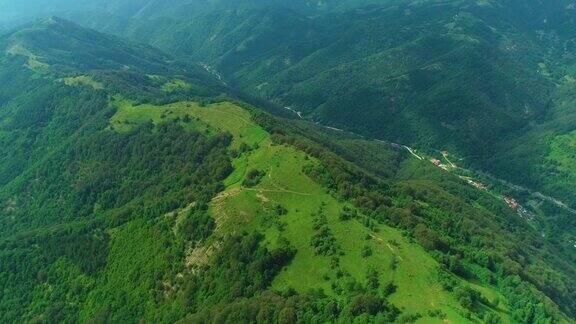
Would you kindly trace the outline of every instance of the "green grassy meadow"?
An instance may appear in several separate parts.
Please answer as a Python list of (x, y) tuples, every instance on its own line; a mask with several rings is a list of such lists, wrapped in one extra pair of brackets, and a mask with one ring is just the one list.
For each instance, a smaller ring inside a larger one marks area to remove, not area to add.
[[(550, 144), (550, 151), (548, 156), (548, 160), (552, 165), (557, 173), (563, 175), (561, 182), (568, 184), (571, 183), (576, 183), (576, 132), (573, 132), (555, 137)], [(551, 184), (552, 189), (560, 184)]]
[(90, 87), (96, 90), (100, 90), (104, 89), (104, 85), (102, 83), (95, 80), (91, 77), (86, 75), (80, 75), (80, 76), (64, 78), (63, 80), (66, 85), (71, 86), (81, 86), (81, 85)]
[[(406, 238), (400, 231), (381, 224), (369, 228), (363, 224), (364, 215), (350, 220), (340, 220), (339, 216), (347, 202), (340, 201), (330, 194), (327, 189), (307, 176), (304, 169), (321, 162), (290, 146), (273, 144), (266, 131), (252, 121), (249, 112), (231, 103), (223, 102), (202, 107), (195, 102), (182, 102), (161, 106), (145, 105), (135, 106), (123, 99), (115, 99), (118, 111), (110, 120), (112, 128), (118, 131), (129, 131), (134, 125), (150, 121), (156, 124), (189, 116), (191, 120), (185, 127), (209, 133), (217, 131), (229, 132), (233, 137), (232, 149), (236, 149), (245, 144), (252, 148), (238, 155), (233, 161), (234, 170), (225, 181), (226, 189), (211, 202), (209, 211), (217, 223), (215, 240), (235, 232), (256, 231), (265, 233), (265, 244), (275, 248), (284, 239), (298, 250), (293, 260), (273, 281), (272, 288), (281, 292), (291, 288), (302, 293), (312, 289), (321, 289), (326, 294), (336, 298), (346, 298), (341, 292), (342, 288), (355, 282), (365, 284), (369, 269), (377, 270), (380, 284), (392, 282), (398, 287), (390, 300), (406, 314), (422, 314), (419, 323), (442, 322), (439, 318), (426, 316), (429, 311), (441, 310), (452, 324), (468, 322), (462, 315), (464, 310), (453, 296), (442, 288), (438, 280), (439, 265), (422, 247)], [(311, 243), (314, 232), (314, 217), (321, 209), (326, 218), (326, 224), (332, 232), (340, 252), (340, 273), (331, 266), (331, 257), (317, 255)], [(249, 188), (241, 184), (249, 170), (257, 170), (265, 174), (257, 185)], [(490, 301), (499, 295), (491, 289), (478, 286), (477, 290)], [(275, 211), (278, 205), (286, 209), (286, 214), (278, 215)], [(362, 249), (372, 250), (371, 256), (362, 256)]]

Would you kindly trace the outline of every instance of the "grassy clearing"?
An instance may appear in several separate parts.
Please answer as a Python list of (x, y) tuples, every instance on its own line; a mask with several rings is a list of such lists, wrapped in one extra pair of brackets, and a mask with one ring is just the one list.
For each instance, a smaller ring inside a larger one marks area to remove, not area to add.
[[(245, 143), (251, 146), (255, 145), (261, 141), (267, 136), (265, 131), (250, 120), (250, 114), (245, 110), (229, 102), (223, 102), (202, 106), (198, 103), (194, 102), (181, 102), (160, 106), (147, 104), (139, 105), (134, 105), (131, 101), (120, 98), (116, 98), (113, 103), (118, 107), (118, 111), (110, 120), (111, 127), (116, 131), (123, 132), (131, 130), (134, 126), (148, 122), (156, 124), (167, 121), (174, 120), (180, 120), (184, 126), (190, 129), (208, 133), (223, 132), (229, 132), (233, 137), (233, 148), (239, 147), (241, 143)], [(189, 119), (188, 123), (185, 119)]]
[[(551, 141), (549, 154), (547, 158), (547, 165), (551, 173), (558, 175), (555, 179), (547, 184), (548, 190), (550, 192), (561, 192), (565, 191), (565, 188), (571, 188), (576, 181), (576, 132), (572, 132), (564, 135), (557, 136)], [(571, 194), (568, 201), (572, 201), (576, 200), (576, 194)]]
[(110, 124), (113, 129), (119, 132), (126, 132), (132, 130), (135, 126), (150, 122), (157, 124), (178, 119), (183, 120), (186, 116), (190, 116), (190, 122), (182, 124), (189, 130), (194, 130), (209, 133), (213, 130), (205, 123), (196, 118), (192, 118), (190, 112), (194, 108), (188, 108), (192, 106), (196, 107), (198, 104), (190, 103), (182, 103), (164, 106), (157, 106), (149, 104), (135, 105), (130, 101), (122, 98), (116, 98), (113, 102), (118, 109), (116, 114), (110, 120)]
[(83, 75), (79, 75), (81, 76), (64, 78), (64, 83), (69, 86), (87, 86), (92, 88), (96, 90), (100, 90), (104, 89), (104, 85), (102, 83), (95, 80), (89, 76)]
[(162, 90), (162, 91), (170, 93), (180, 91), (185, 91), (193, 89), (193, 85), (181, 79), (174, 79), (168, 78), (164, 76), (158, 75), (147, 75), (150, 79), (156, 83)]
[(183, 80), (177, 79), (167, 81), (162, 87), (162, 90), (166, 92), (173, 92), (183, 90), (189, 90), (193, 87), (191, 85)]
[(8, 54), (13, 55), (25, 56), (28, 60), (26, 64), (26, 67), (33, 71), (42, 73), (46, 71), (49, 66), (48, 64), (42, 62), (40, 57), (33, 53), (22, 44), (18, 43), (11, 46), (7, 51)]
[(551, 146), (551, 151), (549, 157), (550, 160), (556, 163), (557, 167), (560, 171), (568, 174), (573, 177), (576, 177), (576, 132), (574, 132), (564, 135), (558, 136), (552, 141)]

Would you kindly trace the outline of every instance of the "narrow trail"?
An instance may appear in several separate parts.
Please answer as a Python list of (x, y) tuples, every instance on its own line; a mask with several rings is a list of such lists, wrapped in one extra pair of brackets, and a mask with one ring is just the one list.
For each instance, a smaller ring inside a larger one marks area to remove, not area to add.
[(294, 191), (289, 190), (280, 188), (278, 189), (255, 188), (254, 188), (242, 188), (243, 190), (260, 192), (264, 192), (281, 193), (287, 193), (299, 195), (304, 196), (312, 196), (312, 194)]
[(527, 193), (531, 196), (543, 200), (547, 201), (552, 204), (559, 208), (563, 209), (576, 216), (576, 209), (572, 208), (563, 202), (553, 197), (545, 195), (540, 192), (531, 190), (531, 189), (518, 185), (514, 184), (502, 179), (496, 177), (490, 174), (484, 173), (487, 177), (513, 190)]
[(256, 188), (236, 187), (221, 193), (217, 196), (213, 198), (213, 201), (218, 201), (235, 196), (242, 192), (244, 190), (249, 191), (260, 192), (281, 193), (285, 193), (298, 195), (303, 196), (312, 196), (312, 194), (303, 192), (294, 191), (286, 189), (280, 188), (273, 189), (267, 188)]
[(404, 261), (403, 257), (398, 254), (390, 244), (383, 239), (373, 234), (370, 234), (371, 237), (376, 240), (386, 245), (390, 250), (400, 261)]
[(420, 160), (423, 160), (423, 158), (415, 153), (413, 149), (409, 147), (404, 145), (403, 147), (407, 150), (414, 156)]
[[(554, 205), (559, 208), (569, 212), (574, 215), (576, 215), (576, 209), (572, 208), (565, 203), (558, 199), (541, 193), (537, 191), (518, 185), (514, 184), (490, 174), (485, 173), (481, 171), (476, 171), (460, 167), (452, 163), (445, 152), (439, 151), (442, 155), (445, 160), (449, 163), (451, 167), (476, 174), (483, 174), (489, 178), (500, 183), (513, 190), (527, 193), (533, 197), (539, 199), (544, 200)], [(388, 143), (381, 140), (375, 139), (374, 141), (385, 144), (390, 144), (394, 147), (401, 147), (405, 149), (418, 159), (423, 160), (423, 158), (415, 153), (410, 147), (404, 145), (400, 145), (393, 143)]]
[(210, 74), (214, 76), (223, 84), (227, 86), (228, 85), (224, 80), (221, 74), (215, 69), (211, 66), (206, 63), (202, 62), (200, 62), (200, 66), (206, 71)]
[(450, 161), (448, 157), (448, 154), (445, 152), (441, 152), (441, 153), (443, 157), (453, 168), (457, 168), (457, 166)]
[(241, 191), (239, 187), (236, 187), (229, 190), (226, 190), (222, 192), (211, 200), (216, 201), (228, 198), (236, 195), (240, 193), (240, 191)]
[(298, 111), (293, 108), (286, 106), (283, 108), (292, 112), (297, 115), (300, 119), (304, 119), (303, 114), (302, 116), (302, 112)]

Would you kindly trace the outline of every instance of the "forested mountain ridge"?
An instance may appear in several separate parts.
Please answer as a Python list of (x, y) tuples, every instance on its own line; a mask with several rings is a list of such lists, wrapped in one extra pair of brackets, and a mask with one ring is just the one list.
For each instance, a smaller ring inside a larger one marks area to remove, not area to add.
[(174, 59), (155, 48), (149, 46), (131, 42), (109, 35), (102, 34), (90, 29), (83, 28), (68, 21), (55, 17), (37, 19), (12, 31), (7, 31), (0, 35), (0, 43), (2, 47), (4, 59), (19, 57), (24, 57), (28, 59), (28, 67), (38, 73), (44, 72), (54, 74), (66, 74), (99, 70), (132, 70), (143, 73), (166, 73), (175, 74), (182, 73), (184, 69), (176, 65), (169, 65), (167, 62)]
[(116, 1), (106, 0), (96, 3), (90, 0), (71, 1), (67, 0), (54, 0), (48, 5), (38, 0), (29, 0), (25, 2), (10, 0), (6, 0), (0, 6), (0, 21), (8, 23), (17, 23), (28, 19), (70, 13), (80, 14), (91, 13), (111, 15), (125, 19), (144, 19), (179, 16), (189, 16), (189, 12), (199, 12), (203, 13), (211, 11), (234, 9), (235, 10), (251, 10), (263, 7), (278, 7), (312, 13), (364, 6), (368, 4), (396, 4), (401, 2), (397, 0), (349, 0), (345, 1), (297, 0), (288, 2), (276, 0), (172, 0), (165, 1), (155, 0), (126, 0)]
[[(155, 1), (126, 1), (94, 5), (90, 0), (71, 4), (62, 2), (51, 7), (39, 7), (37, 14), (55, 13), (74, 20), (84, 25), (153, 45), (183, 60), (203, 63), (219, 73), (230, 84), (250, 94), (301, 111), (306, 118), (373, 137), (429, 149), (448, 150), (461, 158), (468, 165), (552, 196), (574, 207), (576, 196), (570, 185), (576, 178), (572, 171), (574, 158), (564, 151), (572, 149), (574, 109), (570, 102), (573, 96), (574, 2), (570, 0), (538, 1), (352, 1), (198, 1), (175, 0), (166, 5)], [(21, 19), (31, 16), (22, 11)]]
[[(300, 1), (285, 3), (258, 1), (175, 2), (169, 6), (138, 7), (138, 2), (131, 2), (133, 10), (127, 13), (114, 6), (59, 13), (85, 25), (153, 45), (184, 61), (199, 62), (230, 84), (250, 94), (302, 112), (303, 116), (314, 121), (381, 139), (435, 151), (447, 150), (463, 164), (540, 192), (574, 208), (576, 200), (573, 150), (576, 126), (574, 122), (574, 5), (573, 1), (516, 1), (345, 1), (325, 2), (320, 6)], [(547, 221), (551, 233), (562, 232), (568, 242), (574, 240), (574, 230), (553, 217)]]
[(440, 322), (538, 322), (545, 321), (568, 322), (574, 317), (574, 254), (552, 238), (546, 238), (500, 199), (391, 146), (324, 129), (304, 121), (281, 120), (236, 100), (219, 81), (187, 65), (183, 67), (153, 49), (87, 30), (61, 19), (47, 19), (12, 31), (1, 36), (0, 83), (0, 263), (0, 313), (3, 322), (39, 321), (54, 322), (175, 322), (231, 321), (236, 322)]

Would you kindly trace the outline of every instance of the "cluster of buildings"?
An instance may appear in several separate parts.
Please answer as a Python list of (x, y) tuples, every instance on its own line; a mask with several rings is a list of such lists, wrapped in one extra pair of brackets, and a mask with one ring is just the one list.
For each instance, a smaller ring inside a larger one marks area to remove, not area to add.
[(516, 199), (509, 197), (504, 197), (504, 200), (510, 208), (514, 209), (518, 209), (519, 205)]
[(448, 171), (448, 166), (442, 163), (440, 160), (436, 159), (431, 159), (430, 161), (435, 165), (440, 168), (446, 171)]
[[(502, 198), (508, 206), (512, 209), (519, 211), (519, 213), (524, 211), (528, 213), (527, 211), (523, 210), (523, 207), (519, 205), (518, 201), (511, 197), (503, 196)], [(480, 190), (487, 190), (487, 188), (484, 184), (473, 179), (469, 177), (458, 176), (472, 186)], [(439, 159), (433, 158), (429, 161), (436, 166), (446, 171), (449, 171), (449, 166), (443, 163)], [(449, 153), (445, 151), (441, 153), (445, 156)]]
[[(462, 176), (460, 176), (461, 179), (467, 182), (467, 183), (480, 190), (487, 190), (487, 188), (483, 183), (476, 181), (471, 178)], [(503, 198), (506, 203), (511, 209), (518, 210), (519, 206), (519, 204), (516, 199), (509, 197), (504, 196)], [(440, 160), (434, 158), (429, 161), (436, 166), (444, 170), (448, 171), (448, 167), (447, 165), (442, 163)]]

